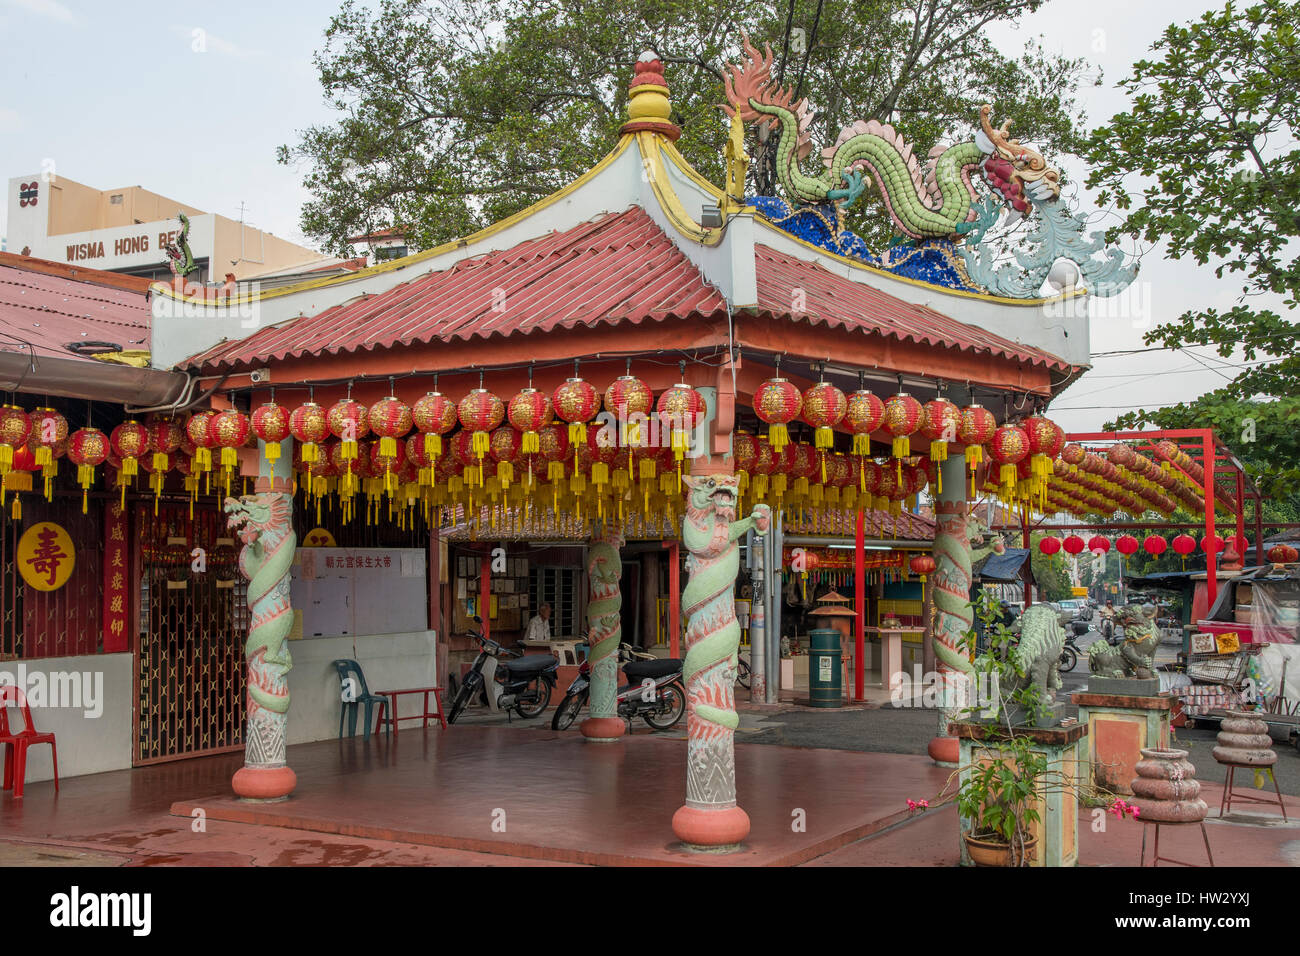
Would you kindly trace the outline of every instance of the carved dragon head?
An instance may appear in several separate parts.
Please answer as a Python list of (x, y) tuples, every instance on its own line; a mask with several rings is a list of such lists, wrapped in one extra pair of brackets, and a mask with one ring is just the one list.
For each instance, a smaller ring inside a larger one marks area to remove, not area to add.
[(688, 489), (688, 507), (696, 512), (713, 513), (718, 520), (734, 521), (739, 494), (737, 475), (705, 475), (703, 476), (683, 476), (683, 481)]
[(976, 144), (986, 156), (981, 168), (990, 187), (1003, 196), (1016, 212), (1028, 213), (1032, 201), (1046, 201), (1058, 198), (1060, 193), (1059, 170), (1048, 165), (1041, 153), (1009, 136), (1010, 120), (1005, 121), (1000, 128), (994, 129), (991, 121), (993, 106), (985, 103), (980, 110), (980, 128), (975, 137)]
[(289, 512), (286, 496), (281, 494), (256, 494), (226, 498), (223, 509), (228, 516), (227, 523), (245, 545), (255, 544), (266, 531), (289, 528)]
[(746, 33), (742, 32), (742, 47), (744, 55), (740, 64), (727, 64), (724, 80), (728, 103), (721, 106), (729, 117), (738, 113), (744, 122), (754, 124), (761, 132), (780, 123), (775, 116), (754, 110), (751, 101), (785, 108), (795, 115), (798, 121), (797, 154), (800, 159), (806, 158), (812, 148), (810, 128), (816, 113), (805, 97), (795, 101), (792, 89), (777, 86), (770, 77), (774, 54), (769, 44), (765, 44), (765, 53), (761, 53), (751, 43)]

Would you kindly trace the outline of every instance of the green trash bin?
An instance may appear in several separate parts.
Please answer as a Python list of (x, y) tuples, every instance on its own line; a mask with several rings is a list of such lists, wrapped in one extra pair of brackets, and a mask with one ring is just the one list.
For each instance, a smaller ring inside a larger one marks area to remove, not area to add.
[(827, 628), (811, 629), (808, 668), (810, 697), (809, 704), (816, 707), (842, 707), (841, 660), (841, 645), (839, 631)]

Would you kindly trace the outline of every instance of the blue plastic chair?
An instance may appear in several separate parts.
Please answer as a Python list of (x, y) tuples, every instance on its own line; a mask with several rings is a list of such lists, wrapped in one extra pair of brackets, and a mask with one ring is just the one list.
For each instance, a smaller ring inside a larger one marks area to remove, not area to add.
[[(364, 704), (365, 708), (364, 721), (364, 737), (369, 738), (371, 730), (373, 713), (376, 707), (381, 714), (386, 713), (388, 698), (370, 693), (360, 666), (356, 661), (348, 659), (340, 659), (333, 661), (341, 683), (341, 704), (339, 738), (343, 738), (344, 719), (346, 714), (348, 721), (348, 737), (355, 736), (359, 705)], [(391, 723), (387, 729), (391, 735)]]

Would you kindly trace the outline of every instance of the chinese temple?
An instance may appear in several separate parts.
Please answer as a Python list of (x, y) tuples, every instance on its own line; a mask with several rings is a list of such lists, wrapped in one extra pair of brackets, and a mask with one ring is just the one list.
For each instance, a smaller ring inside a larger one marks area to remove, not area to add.
[[(595, 544), (620, 552), (621, 639), (686, 657), (688, 787), (672, 828), (687, 846), (734, 846), (749, 830), (734, 772), (737, 583), (753, 589), (748, 631), (755, 700), (777, 700), (783, 581), (792, 547), (819, 551), (856, 608), (855, 696), (861, 698), (869, 586), (928, 578), (928, 600), (889, 605), (927, 629), (917, 651), (955, 697), (970, 666), (959, 646), (971, 623), (971, 501), (992, 494), (1024, 514), (1162, 509), (1196, 490), (1135, 452), (1122, 476), (1069, 457), (1047, 405), (1089, 365), (1086, 296), (1114, 294), (1134, 273), (1066, 208), (1055, 168), (982, 110), (962, 143), (914, 145), (876, 119), (849, 125), (834, 143), (813, 143), (808, 108), (770, 78), (771, 57), (746, 43), (726, 82), (725, 184), (706, 181), (677, 151), (669, 78), (653, 53), (635, 63), (626, 122), (612, 151), (569, 185), (519, 213), (454, 242), (350, 272), (273, 285), (105, 287), (74, 276), (39, 278), (78, 286), (78, 336), (122, 346), (70, 353), (56, 335), (50, 353), (138, 386), (134, 394), (55, 382), (43, 359), (8, 379), (15, 396), (0, 420), (0, 470), (23, 506), (4, 526), (6, 581), (23, 561), (57, 582), (56, 550), (77, 550), (77, 569), (52, 599), (31, 580), (6, 594), (4, 652), (34, 668), (70, 655), (120, 658), (102, 746), (69, 721), (65, 774), (245, 748), (234, 790), (248, 799), (283, 799), (296, 786), (285, 745), (333, 736), (339, 705), (332, 661), (341, 657), (441, 684), (471, 657), (470, 628), (518, 636), (537, 605), (551, 604), (557, 631), (587, 642), (594, 682), (616, 682), (618, 638), (587, 620), (596, 585), (585, 564)], [(780, 130), (779, 196), (746, 196), (746, 129)], [(844, 212), (869, 188), (881, 193), (898, 241), (876, 251), (844, 227)], [(999, 228), (1025, 216), (1041, 223), (1033, 252), (1000, 257)], [(624, 722), (594, 705), (583, 734), (615, 747)], [(47, 334), (17, 330), (20, 302), (2, 293), (10, 334), (27, 341)], [(931, 755), (954, 760), (956, 741), (939, 731)], [(34, 521), (60, 529), (23, 544)], [(139, 365), (108, 361), (133, 351), (147, 356)]]

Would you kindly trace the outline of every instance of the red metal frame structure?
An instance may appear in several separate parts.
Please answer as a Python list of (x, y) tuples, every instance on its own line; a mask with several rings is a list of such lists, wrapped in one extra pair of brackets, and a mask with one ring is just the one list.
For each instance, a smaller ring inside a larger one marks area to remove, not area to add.
[[(1200, 490), (1205, 499), (1204, 523), (1193, 526), (1172, 524), (1168, 522), (1083, 522), (1043, 525), (1049, 514), (1021, 526), (1023, 547), (1030, 548), (1030, 531), (1044, 527), (1061, 531), (1094, 530), (1165, 530), (1177, 528), (1204, 527), (1205, 538), (1211, 538), (1216, 534), (1215, 483), (1218, 476), (1230, 476), (1231, 484), (1223, 488), (1231, 494), (1235, 512), (1235, 535), (1245, 537), (1245, 500), (1254, 500), (1253, 524), (1255, 535), (1256, 563), (1264, 564), (1262, 511), (1260, 492), (1231, 451), (1210, 429), (1170, 429), (1149, 431), (1085, 432), (1066, 434), (1066, 441), (1080, 444), (1097, 451), (1097, 443), (1109, 444), (1127, 443), (1153, 457), (1156, 443), (1166, 440), (1172, 441), (1203, 469), (1203, 484)], [(1213, 604), (1217, 597), (1217, 568), (1218, 552), (1206, 555), (1209, 602)]]

